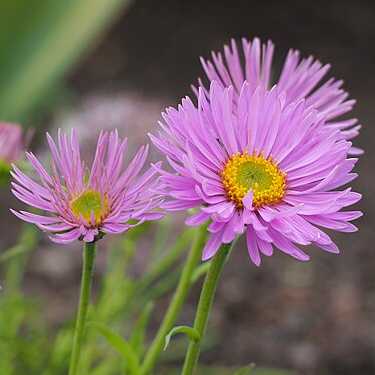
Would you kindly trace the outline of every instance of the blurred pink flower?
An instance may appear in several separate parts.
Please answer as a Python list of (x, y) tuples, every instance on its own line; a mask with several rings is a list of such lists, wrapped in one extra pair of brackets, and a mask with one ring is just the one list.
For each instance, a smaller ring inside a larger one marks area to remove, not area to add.
[(28, 135), (25, 138), (25, 134), (21, 126), (17, 124), (5, 123), (0, 123), (0, 161), (5, 163), (10, 164), (20, 159), (26, 147)]

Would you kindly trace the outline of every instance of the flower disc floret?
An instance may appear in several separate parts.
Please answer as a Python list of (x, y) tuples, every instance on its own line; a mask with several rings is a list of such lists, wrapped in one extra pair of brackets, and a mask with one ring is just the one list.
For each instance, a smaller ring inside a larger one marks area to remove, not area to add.
[(257, 208), (266, 205), (272, 205), (280, 202), (285, 194), (286, 184), (286, 179), (285, 175), (270, 158), (266, 159), (261, 155), (249, 155), (246, 151), (243, 153), (237, 153), (231, 156), (225, 165), (221, 175), (222, 180), (227, 196), (228, 200), (233, 201), (238, 209), (243, 208), (243, 199), (251, 189), (253, 193), (253, 206)]
[(109, 212), (109, 207), (108, 198), (105, 194), (103, 195), (99, 192), (92, 190), (85, 191), (75, 198), (70, 201), (70, 207), (73, 213), (78, 220), (81, 216), (89, 223), (93, 225), (98, 225), (105, 219)]

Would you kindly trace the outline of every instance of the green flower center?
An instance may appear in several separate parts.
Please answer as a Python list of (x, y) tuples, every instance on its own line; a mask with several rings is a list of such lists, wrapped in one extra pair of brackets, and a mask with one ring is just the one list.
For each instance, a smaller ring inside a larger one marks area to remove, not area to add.
[[(97, 225), (101, 223), (103, 219), (107, 216), (109, 208), (108, 202), (108, 198), (100, 193), (94, 190), (86, 190), (77, 197), (73, 199), (70, 203), (70, 207), (74, 215), (78, 218), (82, 217), (89, 223), (93, 225)], [(92, 217), (94, 217), (94, 221), (93, 223)]]
[(264, 166), (252, 161), (248, 161), (239, 165), (237, 171), (237, 182), (242, 185), (249, 189), (253, 189), (256, 187), (262, 190), (268, 189), (271, 186), (273, 178), (271, 174), (264, 167)]

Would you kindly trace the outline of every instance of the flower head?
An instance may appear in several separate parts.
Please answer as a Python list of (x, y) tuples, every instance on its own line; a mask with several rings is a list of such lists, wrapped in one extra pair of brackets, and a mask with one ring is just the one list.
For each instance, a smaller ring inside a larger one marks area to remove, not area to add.
[(50, 237), (54, 242), (65, 243), (78, 239), (88, 242), (96, 240), (106, 233), (120, 233), (147, 220), (155, 220), (161, 218), (162, 214), (158, 208), (161, 202), (160, 196), (157, 192), (158, 186), (155, 167), (150, 169), (140, 176), (140, 172), (144, 165), (148, 152), (148, 146), (142, 146), (124, 171), (122, 167), (127, 141), (119, 138), (117, 131), (109, 132), (102, 132), (99, 137), (93, 163), (90, 172), (86, 170), (84, 163), (81, 159), (79, 145), (76, 134), (73, 129), (70, 136), (59, 131), (57, 145), (48, 133), (47, 137), (52, 157), (50, 175), (38, 160), (31, 152), (27, 152), (27, 157), (40, 178), (41, 183), (37, 183), (14, 166), (12, 173), (14, 179), (12, 192), (21, 201), (31, 206), (48, 212), (48, 216), (41, 215), (24, 211), (11, 211), (22, 220), (36, 224), (40, 228), (51, 233)]
[(261, 261), (260, 254), (271, 255), (276, 248), (300, 260), (308, 260), (309, 256), (299, 246), (313, 244), (329, 252), (337, 253), (338, 249), (329, 236), (318, 227), (350, 232), (357, 228), (349, 222), (362, 214), (357, 211), (340, 211), (345, 207), (359, 201), (360, 195), (349, 188), (340, 191), (334, 190), (356, 178), (356, 174), (351, 172), (357, 159), (346, 157), (351, 144), (341, 136), (338, 130), (326, 125), (325, 119), (302, 98), (292, 103), (277, 86), (268, 91), (263, 85), (254, 88), (246, 81), (239, 90), (237, 102), (233, 100), (236, 90), (232, 87), (225, 88), (213, 80), (208, 93), (199, 88), (197, 108), (189, 98), (185, 98), (177, 109), (169, 108), (163, 115), (162, 129), (157, 136), (150, 135), (153, 142), (166, 156), (175, 173), (163, 171), (161, 178), (170, 197), (163, 207), (171, 211), (198, 208), (199, 212), (186, 219), (189, 225), (199, 225), (210, 220), (208, 229), (211, 234), (203, 253), (203, 258), (208, 259), (214, 255), (222, 243), (229, 243), (239, 234), (246, 233), (249, 254), (253, 262), (258, 265)]
[[(351, 111), (356, 101), (348, 99), (348, 94), (342, 87), (343, 81), (332, 78), (322, 81), (330, 68), (329, 64), (324, 65), (313, 57), (301, 58), (299, 51), (291, 49), (288, 53), (283, 65), (279, 78), (275, 81), (280, 91), (285, 93), (286, 104), (305, 98), (307, 106), (312, 106), (318, 111), (317, 115), (325, 120), (327, 125), (339, 130), (342, 137), (346, 139), (351, 139), (357, 136), (360, 128), (357, 119), (342, 119), (341, 116)], [(232, 39), (230, 46), (224, 46), (223, 54), (212, 52), (212, 61), (201, 58), (201, 62), (208, 79), (217, 81), (220, 86), (225, 87), (233, 86), (234, 101), (237, 102), (243, 84), (246, 80), (251, 91), (255, 90), (259, 85), (269, 90), (273, 84), (272, 79), (272, 65), (274, 46), (271, 41), (262, 44), (257, 37), (250, 41), (242, 38), (242, 48), (238, 48), (236, 42)], [(353, 147), (349, 150), (351, 154), (361, 154), (363, 150)], [(199, 85), (203, 85), (201, 79)], [(197, 94), (197, 89), (193, 88)]]
[(0, 182), (9, 182), (11, 164), (19, 160), (25, 148), (26, 142), (21, 126), (17, 124), (5, 123), (0, 123)]

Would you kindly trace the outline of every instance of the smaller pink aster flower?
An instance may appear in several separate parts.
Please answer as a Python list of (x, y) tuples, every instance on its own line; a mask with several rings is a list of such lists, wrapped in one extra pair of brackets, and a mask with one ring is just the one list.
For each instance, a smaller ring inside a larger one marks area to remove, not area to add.
[(159, 207), (161, 200), (158, 190), (158, 181), (156, 169), (152, 168), (140, 175), (148, 154), (148, 146), (142, 146), (125, 170), (122, 170), (123, 159), (127, 144), (127, 139), (121, 140), (118, 135), (117, 131), (103, 132), (99, 135), (95, 156), (90, 171), (86, 171), (85, 163), (81, 160), (79, 144), (74, 128), (69, 136), (58, 131), (57, 146), (49, 134), (46, 134), (52, 157), (50, 175), (31, 151), (26, 154), (28, 159), (39, 176), (41, 183), (37, 183), (14, 165), (11, 173), (14, 179), (12, 192), (19, 200), (33, 207), (46, 211), (49, 215), (41, 215), (24, 211), (11, 210), (16, 216), (25, 221), (35, 224), (41, 229), (50, 233), (51, 240), (58, 243), (68, 243), (78, 239), (87, 242), (95, 241), (107, 233), (121, 233), (136, 225), (148, 220), (156, 220), (162, 217)]

